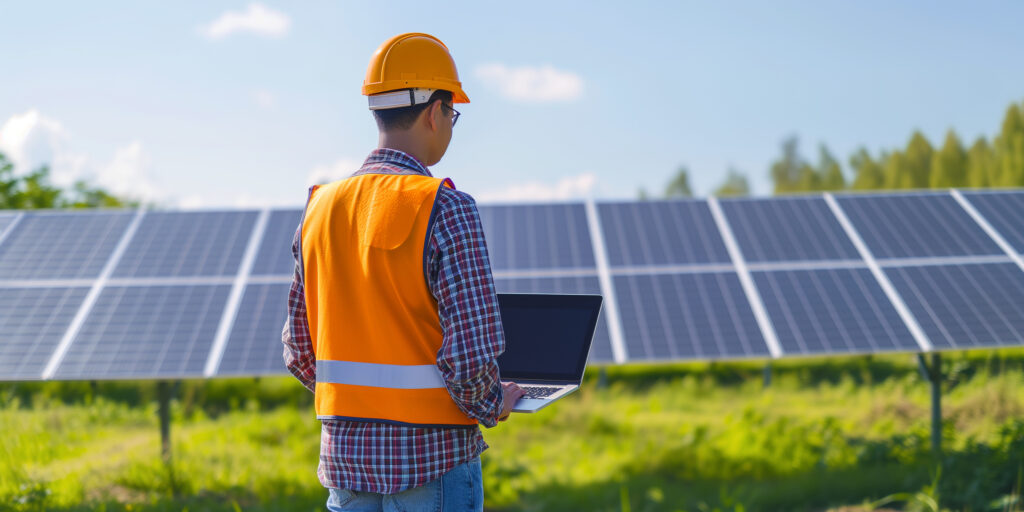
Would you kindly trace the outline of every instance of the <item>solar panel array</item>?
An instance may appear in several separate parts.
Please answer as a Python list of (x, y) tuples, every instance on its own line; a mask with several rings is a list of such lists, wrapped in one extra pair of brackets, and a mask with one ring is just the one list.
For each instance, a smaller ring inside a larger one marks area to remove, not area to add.
[[(1024, 345), (1024, 191), (951, 192), (726, 199), (479, 206), (498, 292), (597, 293), (606, 297), (591, 355), (592, 362), (610, 362), (779, 357), (818, 354), (899, 352)], [(294, 266), (290, 246), (302, 212), (297, 209), (217, 211), (82, 211), (0, 212), (0, 380), (170, 378), (284, 374), (280, 338)]]

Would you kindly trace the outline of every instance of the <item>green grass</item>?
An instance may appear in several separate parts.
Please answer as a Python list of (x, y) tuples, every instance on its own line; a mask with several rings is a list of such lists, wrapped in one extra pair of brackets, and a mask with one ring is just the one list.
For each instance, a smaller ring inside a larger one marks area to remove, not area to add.
[[(929, 446), (929, 390), (909, 355), (775, 362), (772, 387), (763, 390), (760, 363), (635, 366), (607, 368), (607, 387), (599, 387), (595, 372), (576, 395), (534, 415), (519, 415), (484, 434), (491, 447), (483, 457), (487, 508), (502, 511), (566, 510), (649, 511), (815, 511), (847, 506), (846, 510), (869, 510), (872, 502), (892, 509), (927, 510), (935, 499), (943, 510), (1014, 510), (1024, 468), (1024, 352), (1007, 351), (946, 356), (944, 404), (944, 458), (934, 461)], [(184, 381), (176, 391), (172, 411), (173, 458), (170, 466), (161, 461), (153, 383), (23, 383), (0, 386), (0, 510), (216, 511), (322, 510), (326, 494), (315, 477), (320, 428), (312, 413), (311, 395), (290, 378)]]

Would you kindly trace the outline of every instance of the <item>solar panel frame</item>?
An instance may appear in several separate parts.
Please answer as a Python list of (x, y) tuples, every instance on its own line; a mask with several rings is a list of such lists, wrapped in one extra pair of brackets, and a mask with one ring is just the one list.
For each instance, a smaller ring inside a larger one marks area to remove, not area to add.
[(231, 211), (197, 211), (177, 212), (169, 211), (147, 212), (137, 233), (133, 238), (113, 273), (113, 278), (232, 276), (236, 274), (260, 211), (248, 210)]
[(480, 205), (478, 209), (493, 270), (591, 269), (596, 267), (584, 203), (554, 203), (549, 204), (501, 205)]
[[(1024, 345), (1024, 272), (1014, 263), (976, 263), (968, 264), (887, 267), (885, 271), (929, 337), (935, 349), (993, 348)], [(958, 341), (962, 339), (970, 343)]]
[[(615, 287), (626, 345), (631, 360), (656, 360), (660, 361), (728, 359), (770, 357), (770, 352), (736, 272), (703, 273), (630, 274), (615, 276)], [(715, 317), (714, 310), (728, 311), (728, 321)], [(704, 344), (705, 339), (713, 340), (714, 344)], [(692, 295), (691, 290), (696, 290), (697, 299)], [(686, 336), (677, 336), (684, 331)], [(673, 337), (666, 337), (670, 331)]]
[(906, 258), (984, 256), (1004, 254), (998, 246), (964, 210), (949, 193), (922, 193), (914, 194), (856, 195), (836, 195), (834, 196), (877, 260)]
[(7, 213), (0, 212), (0, 245), (2, 245), (7, 235), (7, 230), (18, 221), (23, 214)]
[(174, 378), (201, 377), (231, 289), (230, 285), (159, 285), (155, 286), (108, 286), (103, 289), (57, 369), (53, 379), (59, 380), (88, 379)]
[(1024, 213), (1024, 191), (975, 191), (962, 193), (970, 203), (1010, 245), (1017, 254), (1024, 254)]
[(303, 213), (303, 209), (283, 209), (271, 211), (267, 226), (251, 272), (252, 275), (282, 275), (291, 276), (294, 271), (294, 258), (291, 252), (291, 245)]
[(721, 199), (719, 202), (747, 263), (837, 260), (860, 260), (858, 252), (821, 196), (780, 197), (772, 201), (753, 199)]
[(609, 265), (614, 269), (620, 267), (644, 267), (678, 265), (725, 264), (732, 263), (706, 201), (700, 200), (666, 200), (629, 203), (621, 202), (598, 203), (597, 207), (609, 258)]
[(288, 293), (290, 285), (286, 283), (251, 283), (247, 285), (220, 363), (215, 375), (220, 376), (250, 376), (288, 374), (282, 355), (283, 347), (281, 340), (281, 332), (288, 317)]
[(4, 237), (0, 246), (0, 280), (34, 280), (87, 279), (97, 277), (135, 216), (133, 211), (68, 212), (64, 211), (41, 211), (37, 212), (26, 212)]
[[(943, 350), (1024, 345), (1024, 233), (1024, 190), (819, 196), (744, 199), (496, 205), (482, 205), (497, 289), (510, 292), (601, 293), (609, 305), (617, 302), (628, 361), (769, 358), (762, 321), (750, 311), (753, 299), (762, 302), (770, 331), (781, 340), (781, 356)], [(84, 255), (93, 262), (73, 273), (61, 271), (58, 259), (44, 264), (45, 272), (0, 274), (0, 333), (0, 379), (44, 379), (40, 366), (49, 355), (58, 379), (186, 378), (203, 376), (203, 366), (223, 350), (215, 376), (287, 374), (280, 357), (280, 331), (286, 315), (287, 290), (293, 270), (290, 243), (302, 209), (190, 212), (80, 211), (0, 211), (0, 256), (44, 231), (39, 225), (73, 218), (108, 229), (100, 251)], [(149, 272), (121, 272), (112, 248), (121, 242), (130, 250), (150, 237), (175, 238), (145, 223), (160, 216), (191, 217), (189, 230), (218, 215), (244, 218), (220, 233), (201, 236), (203, 246), (218, 243), (239, 254), (218, 259), (211, 265), (184, 257), (181, 242), (150, 253), (189, 267)], [(614, 362), (606, 305), (601, 317), (590, 362)], [(168, 309), (157, 309), (155, 296), (168, 287), (191, 297), (170, 300)], [(6, 309), (28, 318), (16, 326), (3, 316), (4, 300), (15, 300), (12, 290), (25, 297)], [(909, 343), (904, 328), (919, 323), (931, 345)], [(64, 360), (54, 356), (55, 339), (70, 339)], [(84, 251), (44, 249), (55, 257), (80, 258)], [(109, 297), (130, 289), (148, 297), (125, 297), (115, 306)], [(798, 319), (804, 345), (797, 342), (787, 316)], [(78, 314), (85, 318), (81, 331), (68, 328), (69, 318)], [(141, 338), (148, 340), (146, 355), (126, 343)], [(71, 229), (70, 239), (92, 238), (88, 229)], [(93, 359), (92, 373), (82, 371), (82, 353)], [(101, 334), (109, 339), (98, 350), (87, 345)], [(855, 238), (871, 250), (850, 254)], [(906, 317), (893, 319), (893, 308), (906, 307)], [(923, 233), (925, 224), (937, 225), (939, 234)], [(891, 282), (892, 296), (880, 292), (883, 282)], [(848, 215), (851, 233), (838, 223)], [(175, 339), (173, 346), (160, 345), (159, 339)], [(734, 237), (728, 249), (722, 230)], [(55, 230), (46, 240), (65, 238)], [(24, 255), (17, 260), (46, 261)], [(710, 202), (721, 206), (712, 216)], [(14, 376), (12, 366), (26, 368)], [(741, 269), (751, 282), (742, 283)], [(100, 270), (114, 268), (112, 277)], [(21, 350), (27, 342), (34, 352)]]
[(36, 380), (41, 378), (44, 369), (89, 290), (89, 287), (0, 287), (0, 380)]
[(752, 273), (781, 346), (785, 355), (817, 355), (835, 353), (871, 353), (915, 351), (919, 348), (910, 331), (868, 268), (834, 268), (825, 269), (763, 271)]

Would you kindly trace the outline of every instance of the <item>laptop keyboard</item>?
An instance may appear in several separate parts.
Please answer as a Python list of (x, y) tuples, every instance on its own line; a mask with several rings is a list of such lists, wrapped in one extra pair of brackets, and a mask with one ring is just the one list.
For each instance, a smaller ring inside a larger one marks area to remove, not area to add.
[(526, 393), (524, 397), (527, 398), (545, 398), (560, 391), (563, 387), (525, 386), (521, 386)]

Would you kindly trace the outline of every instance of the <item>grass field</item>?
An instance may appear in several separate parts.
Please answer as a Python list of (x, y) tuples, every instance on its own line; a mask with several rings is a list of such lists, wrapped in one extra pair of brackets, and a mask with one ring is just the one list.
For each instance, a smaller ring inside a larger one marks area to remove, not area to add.
[[(608, 367), (605, 387), (593, 371), (577, 394), (536, 415), (519, 415), (484, 434), (491, 447), (482, 457), (488, 510), (720, 511), (915, 510), (1017, 510), (1024, 468), (1024, 351), (948, 354), (945, 359), (943, 458), (937, 461), (930, 455), (928, 389), (910, 355), (775, 362), (772, 386), (764, 389), (758, 363)], [(312, 414), (311, 395), (290, 378), (186, 381), (177, 387), (172, 408), (173, 461), (169, 466), (161, 462), (154, 383), (23, 383), (0, 386), (0, 510), (215, 511), (322, 510), (326, 494), (315, 478), (320, 426)]]

